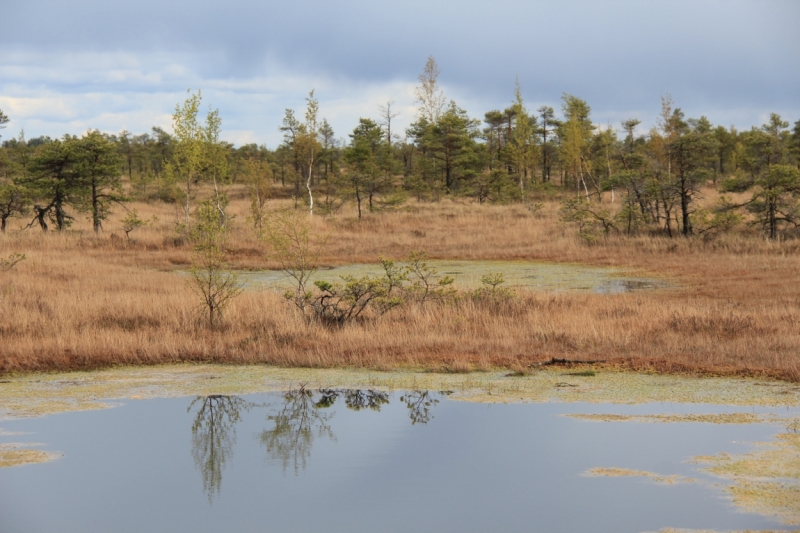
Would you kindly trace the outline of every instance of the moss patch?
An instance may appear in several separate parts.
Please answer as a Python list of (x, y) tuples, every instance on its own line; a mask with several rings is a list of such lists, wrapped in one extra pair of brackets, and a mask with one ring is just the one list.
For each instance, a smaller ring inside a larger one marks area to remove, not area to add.
[(561, 416), (582, 420), (602, 422), (625, 422), (656, 423), (678, 423), (687, 422), (721, 424), (748, 424), (761, 423), (773, 421), (773, 417), (759, 415), (751, 413), (723, 413), (721, 414), (664, 414), (642, 415), (598, 414), (565, 414)]
[(725, 489), (736, 505), (747, 511), (777, 516), (786, 524), (800, 524), (800, 433), (786, 433), (777, 435), (776, 440), (769, 443), (759, 443), (755, 451), (742, 455), (720, 454), (712, 456), (701, 456), (694, 458), (695, 462), (707, 465), (703, 470), (720, 477), (731, 480), (732, 484)]
[(35, 449), (29, 449), (30, 446), (38, 446), (41, 444), (27, 443), (5, 443), (0, 445), (0, 468), (4, 468), (18, 466), (48, 462), (61, 457), (60, 454), (53, 453)]
[(590, 380), (565, 376), (560, 369), (543, 369), (526, 376), (512, 377), (501, 371), (461, 374), (441, 374), (408, 370), (387, 372), (341, 369), (293, 369), (259, 366), (187, 365), (153, 367), (128, 367), (99, 371), (10, 376), (9, 383), (0, 384), (0, 417), (28, 417), (68, 411), (105, 408), (110, 406), (109, 399), (171, 397), (216, 394), (237, 395), (290, 389), (304, 383), (308, 387), (371, 388), (385, 390), (453, 390), (452, 399), (481, 402), (577, 402), (627, 404), (662, 402), (735, 405), (790, 406), (800, 405), (800, 388), (790, 383), (735, 378), (685, 377), (625, 372), (599, 372)]
[(598, 468), (588, 469), (583, 475), (590, 476), (615, 477), (642, 477), (650, 479), (656, 483), (665, 484), (686, 483), (695, 481), (694, 479), (676, 475), (663, 475), (646, 471), (621, 468)]

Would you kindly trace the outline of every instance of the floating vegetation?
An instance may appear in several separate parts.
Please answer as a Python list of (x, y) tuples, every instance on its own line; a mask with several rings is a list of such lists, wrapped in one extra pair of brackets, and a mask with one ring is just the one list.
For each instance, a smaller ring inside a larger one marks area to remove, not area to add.
[(53, 453), (35, 449), (29, 449), (30, 446), (41, 446), (41, 444), (33, 443), (4, 443), (0, 445), (0, 468), (4, 468), (32, 464), (48, 462), (60, 457), (60, 454)]
[(384, 372), (342, 369), (306, 369), (259, 366), (187, 365), (152, 367), (128, 367), (97, 371), (12, 376), (0, 389), (0, 417), (29, 417), (61, 412), (112, 407), (109, 400), (126, 398), (143, 399), (160, 397), (205, 396), (215, 394), (237, 395), (293, 389), (301, 382), (312, 388), (368, 388), (378, 390), (453, 390), (452, 399), (480, 402), (574, 402), (628, 404), (663, 402), (749, 406), (795, 406), (800, 404), (800, 390), (796, 385), (782, 382), (739, 378), (685, 377), (640, 373), (603, 371), (588, 380), (564, 376), (560, 369), (543, 368), (525, 376), (509, 377), (502, 371), (461, 374), (444, 374), (407, 370)]
[[(482, 286), (482, 278), (488, 274), (502, 274), (506, 286), (523, 288), (536, 291), (585, 291), (605, 293), (623, 293), (635, 291), (671, 288), (673, 284), (666, 280), (650, 276), (644, 277), (624, 269), (573, 264), (523, 261), (485, 260), (429, 260), (428, 264), (444, 274), (454, 277), (460, 288), (477, 288)], [(317, 270), (311, 280), (338, 281), (342, 276), (381, 276), (384, 272), (380, 263), (370, 264), (352, 264)], [(264, 287), (283, 290), (292, 286), (284, 272), (280, 271), (240, 272), (240, 280), (249, 288), (259, 288)]]
[(749, 424), (771, 422), (775, 418), (751, 413), (718, 413), (714, 414), (662, 414), (640, 415), (602, 414), (566, 414), (560, 415), (581, 420), (604, 422), (629, 422), (652, 423), (683, 423), (687, 422), (694, 423), (731, 424)]
[(586, 377), (592, 377), (596, 376), (596, 372), (593, 370), (586, 370), (582, 371), (569, 373), (565, 374), (571, 376)]
[(647, 478), (657, 483), (664, 484), (686, 483), (695, 482), (695, 479), (677, 475), (663, 475), (647, 471), (622, 468), (602, 468), (598, 467), (587, 470), (583, 475), (590, 476), (615, 477), (642, 477)]
[[(584, 420), (606, 422), (652, 422), (659, 423), (692, 422), (722, 424), (746, 424), (784, 421), (790, 433), (779, 434), (774, 442), (758, 443), (755, 451), (742, 455), (722, 454), (695, 457), (691, 462), (707, 465), (701, 470), (731, 481), (724, 489), (736, 506), (746, 511), (778, 517), (787, 524), (800, 524), (800, 433), (794, 432), (798, 425), (798, 421), (758, 415), (750, 413), (728, 413), (724, 414), (666, 414), (644, 415), (590, 414), (566, 414), (562, 416)], [(662, 483), (673, 483), (690, 479), (677, 476), (662, 476), (643, 471), (620, 468), (592, 468), (585, 475), (600, 476), (638, 476), (647, 477)], [(676, 532), (685, 530), (663, 530)]]
[(702, 470), (733, 482), (724, 490), (729, 494), (736, 505), (747, 511), (777, 516), (786, 524), (800, 524), (800, 433), (786, 433), (777, 435), (776, 440), (768, 443), (759, 443), (755, 451), (742, 455), (733, 455), (724, 453), (712, 456), (701, 456), (694, 458), (694, 462), (709, 465)]

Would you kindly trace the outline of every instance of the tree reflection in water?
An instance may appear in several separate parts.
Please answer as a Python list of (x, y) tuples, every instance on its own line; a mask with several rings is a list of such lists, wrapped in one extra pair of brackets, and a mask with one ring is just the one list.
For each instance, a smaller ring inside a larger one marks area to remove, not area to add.
[(200, 396), (194, 399), (186, 411), (191, 413), (191, 409), (200, 402), (200, 407), (196, 415), (192, 428), (192, 455), (197, 469), (202, 473), (203, 489), (211, 502), (214, 495), (220, 493), (222, 480), (222, 471), (232, 455), (232, 450), (236, 440), (235, 426), (241, 419), (241, 410), (248, 410), (253, 405), (241, 398), (234, 396), (212, 395), (204, 397)]
[(369, 390), (347, 389), (343, 391), (346, 408), (356, 411), (364, 409), (369, 409), (375, 411), (380, 411), (381, 406), (389, 403), (389, 395), (385, 392)]
[(273, 429), (265, 429), (260, 435), (261, 444), (265, 446), (268, 455), (281, 464), (284, 472), (291, 464), (296, 474), (300, 468), (305, 469), (315, 437), (327, 438), (335, 442), (335, 437), (328, 423), (333, 414), (324, 412), (320, 409), (333, 405), (336, 400), (336, 395), (331, 397), (320, 391), (321, 396), (316, 402), (311, 391), (302, 386), (298, 389), (286, 392), (283, 397), (284, 402), (277, 412), (266, 418), (274, 423)]
[[(258, 436), (269, 457), (281, 465), (284, 471), (291, 466), (296, 474), (306, 466), (315, 439), (325, 438), (335, 442), (336, 438), (331, 428), (330, 421), (336, 413), (327, 410), (341, 398), (348, 409), (355, 411), (367, 410), (380, 411), (382, 406), (390, 403), (390, 394), (382, 391), (359, 389), (319, 389), (315, 392), (303, 386), (284, 393), (281, 400), (266, 417), (274, 425), (269, 429), (264, 429)], [(194, 398), (186, 412), (190, 412), (199, 404), (192, 428), (192, 455), (196, 466), (202, 475), (203, 488), (210, 502), (215, 494), (220, 492), (224, 467), (231, 460), (236, 437), (235, 425), (241, 421), (243, 411), (248, 411), (254, 407), (267, 407), (269, 404), (254, 404), (236, 396), (213, 395)], [(440, 401), (435, 392), (418, 390), (404, 393), (399, 399), (407, 406), (412, 424), (427, 424), (432, 418), (431, 409)], [(450, 392), (442, 392), (438, 395), (446, 395)]]
[(320, 399), (314, 403), (317, 408), (327, 408), (333, 406), (339, 397), (344, 397), (346, 407), (351, 410), (358, 411), (363, 409), (367, 409), (375, 411), (380, 411), (381, 406), (389, 403), (389, 393), (381, 391), (354, 389), (319, 389)]
[(421, 391), (420, 390), (407, 392), (399, 399), (405, 403), (409, 411), (409, 416), (413, 425), (418, 423), (425, 424), (429, 422), (433, 417), (430, 413), (430, 408), (439, 403), (438, 399), (434, 397), (430, 391)]
[(296, 474), (305, 467), (315, 438), (327, 438), (333, 441), (337, 440), (328, 422), (335, 414), (322, 411), (335, 404), (339, 397), (343, 397), (347, 408), (356, 411), (364, 409), (379, 411), (382, 405), (389, 403), (389, 393), (380, 391), (355, 389), (320, 389), (315, 393), (302, 386), (283, 395), (284, 402), (278, 412), (267, 417), (274, 423), (274, 428), (262, 431), (260, 438), (270, 458), (280, 463), (284, 471), (291, 465)]

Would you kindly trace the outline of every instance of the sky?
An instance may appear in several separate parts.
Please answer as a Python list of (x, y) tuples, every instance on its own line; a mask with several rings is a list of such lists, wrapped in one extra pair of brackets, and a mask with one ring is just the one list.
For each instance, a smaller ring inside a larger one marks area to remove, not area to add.
[(337, 136), (345, 138), (361, 117), (378, 119), (380, 105), (392, 100), (399, 114), (392, 128), (400, 132), (416, 118), (414, 90), (428, 56), (434, 56), (441, 70), (439, 81), (447, 97), (478, 119), (488, 110), (509, 107), (517, 78), (529, 111), (547, 104), (559, 112), (564, 92), (588, 101), (595, 124), (618, 128), (622, 119), (642, 119), (641, 134), (655, 124), (662, 95), (669, 95), (688, 117), (707, 116), (713, 123), (745, 129), (765, 123), (771, 111), (794, 123), (800, 116), (800, 0), (584, 0), (539, 1), (533, 0), (337, 0), (250, 1), (168, 0), (0, 0), (0, 108), (11, 120), (0, 134), (6, 139), (24, 130), (26, 136), (80, 134), (92, 128), (111, 133), (147, 133), (153, 125), (170, 131), (174, 106), (186, 98), (188, 90), (202, 90), (204, 110), (220, 109), (224, 139), (239, 145), (253, 142), (274, 148), (281, 142), (280, 123), (287, 107), (302, 115), (309, 90), (314, 89), (320, 105), (320, 115), (331, 123)]

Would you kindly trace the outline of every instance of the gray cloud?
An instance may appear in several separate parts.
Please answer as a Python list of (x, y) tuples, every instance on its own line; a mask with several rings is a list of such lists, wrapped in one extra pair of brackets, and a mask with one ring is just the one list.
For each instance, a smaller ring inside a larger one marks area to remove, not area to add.
[[(35, 88), (53, 94), (130, 94), (133, 108), (136, 93), (175, 95), (188, 86), (218, 86), (230, 80), (240, 86), (224, 94), (266, 94), (272, 105), (280, 102), (299, 107), (307, 90), (295, 87), (296, 81), (325, 81), (335, 97), (353, 87), (390, 87), (395, 82), (413, 83), (428, 54), (434, 54), (442, 68), (442, 82), (475, 115), (510, 102), (514, 78), (518, 75), (527, 99), (556, 106), (563, 91), (578, 95), (591, 103), (598, 121), (640, 114), (651, 117), (658, 111), (659, 95), (669, 92), (690, 116), (705, 113), (715, 122), (753, 121), (773, 110), (794, 116), (800, 114), (800, 64), (795, 57), (800, 47), (800, 3), (790, 0), (736, 1), (567, 1), (558, 3), (526, 1), (367, 1), (219, 2), (147, 1), (132, 2), (32, 0), (7, 4), (3, 9), (6, 22), (0, 41), (0, 95), (17, 94)], [(244, 117), (231, 116), (232, 120), (274, 139), (274, 126), (256, 127)], [(387, 94), (384, 99), (402, 100), (406, 96)], [(264, 81), (282, 82), (285, 88)], [(228, 102), (214, 101), (221, 108)]]

